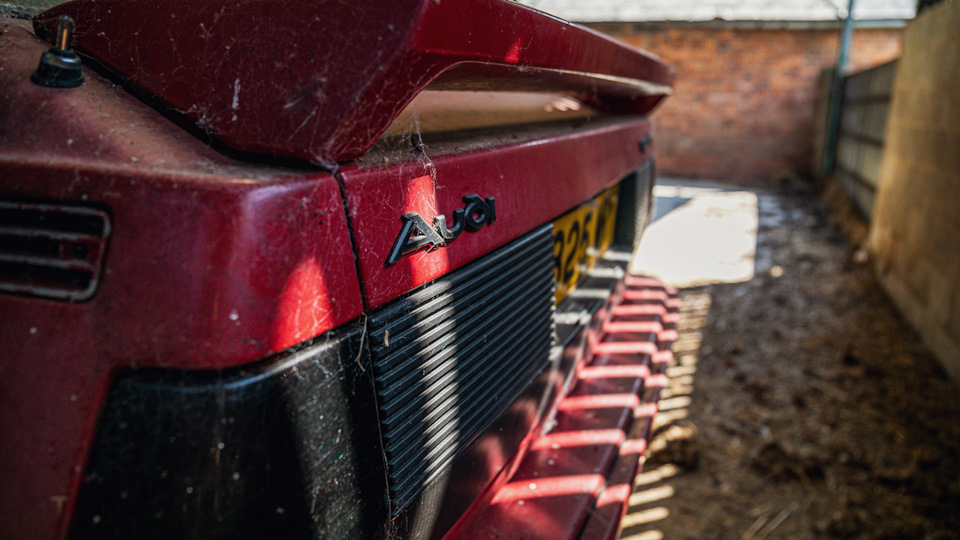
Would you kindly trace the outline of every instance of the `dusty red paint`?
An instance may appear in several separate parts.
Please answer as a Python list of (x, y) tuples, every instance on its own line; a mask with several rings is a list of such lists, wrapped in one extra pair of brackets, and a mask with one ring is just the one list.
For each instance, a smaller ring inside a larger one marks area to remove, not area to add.
[(176, 0), (160, 3), (147, 0), (75, 0), (39, 15), (38, 30), (52, 31), (61, 13), (75, 18), (77, 46), (233, 149), (324, 163), (359, 158), (410, 100), (431, 81), (439, 87), (508, 87), (572, 92), (601, 108), (635, 114), (645, 114), (663, 98), (673, 80), (673, 70), (650, 54), (624, 46), (600, 34), (504, 0), (361, 2), (332, 3), (210, 0)]
[[(606, 188), (642, 163), (651, 153), (639, 150), (638, 142), (649, 130), (649, 120), (634, 117), (599, 129), (583, 129), (560, 136), (463, 154), (434, 157), (427, 163), (415, 161), (368, 169), (349, 165), (340, 170), (352, 225), (367, 306), (372, 309), (419, 285), (462, 265), (557, 217)], [(451, 224), (453, 210), (463, 207), (462, 196), (472, 193), (496, 199), (497, 221), (473, 233), (465, 232), (451, 243), (431, 251), (423, 250), (409, 254), (390, 267), (384, 264), (401, 227), (400, 215), (416, 210), (427, 222), (443, 213)]]
[(0, 483), (0, 530), (49, 539), (63, 532), (86, 449), (102, 396), (114, 371), (134, 365), (188, 368), (221, 367), (248, 363), (304, 341), (361, 315), (362, 305), (344, 210), (336, 181), (328, 173), (248, 165), (224, 157), (87, 69), (85, 86), (69, 90), (42, 89), (28, 81), (45, 44), (30, 33), (25, 22), (4, 22), (0, 42), (0, 185), (5, 197), (87, 204), (109, 209), (112, 226), (101, 284), (93, 300), (77, 304), (0, 294), (0, 393), (4, 398), (0, 406), (0, 478), (22, 478), (23, 471), (30, 471), (30, 481)]
[[(115, 371), (131, 367), (220, 368), (253, 362), (356, 319), (362, 313), (510, 241), (595, 195), (649, 157), (636, 144), (650, 129), (643, 115), (663, 99), (673, 71), (650, 55), (624, 47), (594, 33), (501, 0), (331, 4), (319, 12), (316, 4), (267, 1), (181, 0), (160, 4), (143, 0), (77, 0), (40, 16), (39, 28), (63, 12), (76, 18), (78, 45), (233, 149), (327, 164), (360, 156), (411, 98), (429, 82), (436, 88), (508, 85), (569, 93), (602, 110), (631, 114), (620, 121), (549, 138), (435, 158), (429, 166), (418, 162), (363, 169), (345, 162), (337, 177), (312, 167), (284, 168), (228, 158), (88, 68), (84, 87), (68, 90), (43, 89), (28, 82), (45, 44), (30, 33), (27, 23), (0, 20), (0, 189), (5, 197), (91, 205), (109, 210), (112, 227), (101, 286), (93, 299), (79, 305), (0, 294), (0, 396), (0, 478), (20, 478), (0, 483), (0, 530), (10, 537), (65, 537), (100, 404)], [(496, 198), (498, 222), (431, 253), (415, 253), (389, 269), (382, 264), (398, 229), (400, 212), (417, 211), (428, 218), (460, 207), (467, 193)], [(490, 477), (510, 458), (505, 454), (491, 461)], [(502, 467), (504, 481), (520, 463)], [(361, 303), (361, 276), (368, 304)]]

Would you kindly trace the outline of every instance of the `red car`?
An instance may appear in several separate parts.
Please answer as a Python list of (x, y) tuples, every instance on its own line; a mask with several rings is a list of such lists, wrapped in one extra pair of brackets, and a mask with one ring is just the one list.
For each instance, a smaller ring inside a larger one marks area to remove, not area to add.
[(670, 92), (674, 72), (657, 58), (556, 18), (504, 0), (401, 0), (389, 3), (192, 0), (76, 0), (32, 16), (7, 7), (0, 18), (0, 538), (615, 537), (670, 357), (676, 298), (662, 285), (623, 271), (650, 212), (653, 171), (649, 114)]

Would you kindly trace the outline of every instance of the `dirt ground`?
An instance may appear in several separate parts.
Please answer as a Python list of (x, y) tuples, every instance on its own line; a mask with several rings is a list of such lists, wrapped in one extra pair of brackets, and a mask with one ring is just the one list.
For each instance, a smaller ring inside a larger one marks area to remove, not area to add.
[[(749, 281), (681, 289), (683, 305), (669, 386), (662, 395), (656, 429), (624, 523), (622, 538), (640, 539), (779, 538), (960, 538), (960, 390), (948, 379), (873, 280), (863, 252), (857, 251), (820, 199), (800, 190), (760, 195), (755, 276)], [(841, 211), (840, 223), (859, 241), (863, 227)]]

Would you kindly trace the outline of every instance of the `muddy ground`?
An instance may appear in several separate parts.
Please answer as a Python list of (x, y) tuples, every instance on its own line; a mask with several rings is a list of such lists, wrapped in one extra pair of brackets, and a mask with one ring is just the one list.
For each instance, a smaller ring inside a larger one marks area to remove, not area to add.
[(831, 214), (819, 198), (800, 189), (760, 195), (756, 274), (751, 281), (681, 289), (683, 308), (669, 387), (663, 391), (656, 429), (624, 523), (622, 538), (656, 539), (763, 538), (960, 538), (960, 389), (950, 382), (874, 281), (867, 262), (831, 215), (847, 216), (839, 221), (858, 243), (864, 231), (848, 213)]

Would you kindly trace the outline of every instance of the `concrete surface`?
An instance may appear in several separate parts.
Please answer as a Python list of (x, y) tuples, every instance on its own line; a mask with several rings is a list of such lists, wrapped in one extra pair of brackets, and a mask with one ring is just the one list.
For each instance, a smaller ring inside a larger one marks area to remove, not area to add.
[[(683, 288), (719, 283), (735, 283), (751, 281), (757, 271), (757, 234), (760, 217), (758, 192), (709, 182), (660, 177), (654, 189), (655, 203), (655, 214), (643, 237), (635, 257), (631, 264), (631, 271), (657, 278), (674, 287)], [(761, 260), (759, 267), (770, 266)], [(777, 219), (775, 213), (765, 219)]]

